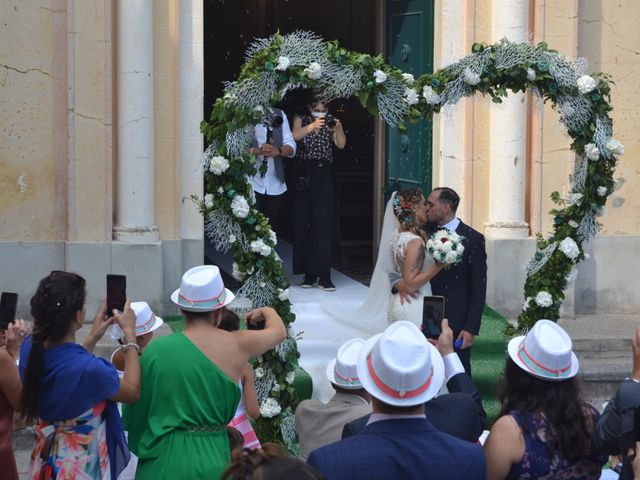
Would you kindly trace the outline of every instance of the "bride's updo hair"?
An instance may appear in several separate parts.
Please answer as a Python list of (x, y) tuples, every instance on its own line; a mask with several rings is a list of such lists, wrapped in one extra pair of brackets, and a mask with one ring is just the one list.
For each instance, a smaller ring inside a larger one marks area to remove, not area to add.
[(399, 222), (404, 229), (413, 233), (425, 239), (425, 235), (421, 225), (417, 221), (415, 213), (415, 206), (421, 202), (423, 198), (423, 192), (421, 188), (416, 187), (397, 192), (393, 201), (393, 207), (394, 213)]

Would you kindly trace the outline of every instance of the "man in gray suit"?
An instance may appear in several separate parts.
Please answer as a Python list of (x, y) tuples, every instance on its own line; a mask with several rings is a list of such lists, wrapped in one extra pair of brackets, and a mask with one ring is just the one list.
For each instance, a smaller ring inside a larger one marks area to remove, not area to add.
[(295, 413), (296, 429), (300, 440), (301, 456), (305, 460), (314, 449), (336, 442), (341, 439), (343, 427), (347, 423), (360, 417), (371, 413), (370, 396), (363, 388), (358, 378), (356, 367), (359, 353), (364, 343), (363, 339), (356, 338), (348, 341), (338, 349), (337, 357), (327, 366), (326, 374), (336, 393), (327, 404), (323, 404), (317, 400), (304, 400), (298, 406)]

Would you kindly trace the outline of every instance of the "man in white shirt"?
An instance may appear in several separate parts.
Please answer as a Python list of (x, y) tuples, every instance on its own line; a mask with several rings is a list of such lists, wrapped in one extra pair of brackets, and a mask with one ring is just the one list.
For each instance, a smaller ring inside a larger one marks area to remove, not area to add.
[(278, 212), (287, 189), (285, 181), (284, 161), (282, 157), (291, 157), (295, 155), (296, 149), (296, 143), (291, 132), (286, 115), (282, 110), (270, 108), (264, 122), (255, 126), (255, 137), (249, 152), (256, 156), (256, 166), (258, 171), (254, 176), (249, 178), (256, 196), (256, 208), (266, 216), (272, 226), (277, 219)]

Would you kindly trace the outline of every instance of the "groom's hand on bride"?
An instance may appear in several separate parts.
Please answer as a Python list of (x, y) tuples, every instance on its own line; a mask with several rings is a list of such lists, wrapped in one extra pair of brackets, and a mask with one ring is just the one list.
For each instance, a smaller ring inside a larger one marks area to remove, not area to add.
[(461, 349), (465, 349), (470, 347), (474, 344), (475, 335), (470, 333), (470, 332), (463, 330), (462, 330), (458, 336), (457, 340), (462, 340), (462, 344), (460, 348)]
[(397, 290), (400, 297), (401, 304), (410, 303), (412, 299), (418, 298), (419, 293), (418, 291), (414, 291), (408, 288), (402, 279), (397, 282), (395, 286)]

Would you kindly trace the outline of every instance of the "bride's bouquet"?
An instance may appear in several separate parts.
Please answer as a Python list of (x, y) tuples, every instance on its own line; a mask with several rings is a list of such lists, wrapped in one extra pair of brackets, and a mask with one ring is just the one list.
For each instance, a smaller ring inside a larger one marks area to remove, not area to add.
[(445, 269), (460, 262), (463, 256), (464, 248), (462, 243), (463, 237), (454, 232), (450, 232), (443, 228), (431, 236), (427, 242), (426, 247), (427, 252), (438, 262), (445, 264)]

